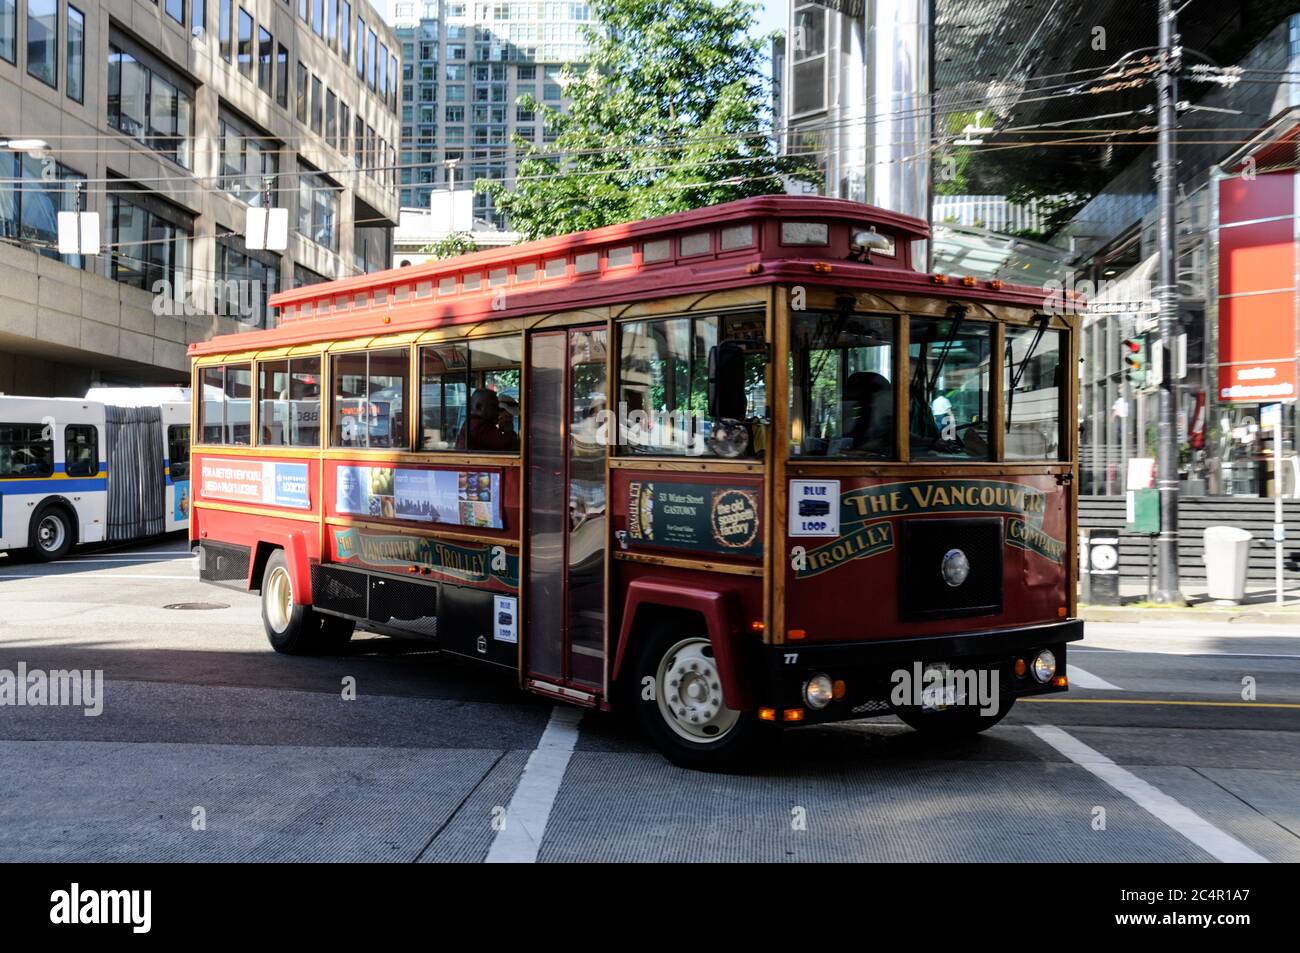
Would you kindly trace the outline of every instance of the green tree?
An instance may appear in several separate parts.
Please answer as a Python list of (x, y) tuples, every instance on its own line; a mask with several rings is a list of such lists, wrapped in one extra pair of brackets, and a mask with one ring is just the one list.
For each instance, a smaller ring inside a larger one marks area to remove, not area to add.
[(443, 259), (468, 254), (478, 250), (477, 245), (470, 234), (466, 232), (452, 232), (435, 242), (425, 245), (420, 249), (420, 253), (430, 255), (435, 259)]
[(806, 160), (776, 155), (763, 59), (767, 39), (749, 36), (758, 7), (748, 0), (592, 0), (593, 25), (584, 28), (590, 51), (585, 69), (565, 68), (560, 79), (572, 104), (566, 113), (522, 96), (519, 105), (536, 110), (554, 141), (540, 147), (516, 138), (521, 158), (515, 188), (485, 180), (477, 183), (525, 240), (662, 215), (756, 195), (783, 192), (783, 175), (814, 176)]

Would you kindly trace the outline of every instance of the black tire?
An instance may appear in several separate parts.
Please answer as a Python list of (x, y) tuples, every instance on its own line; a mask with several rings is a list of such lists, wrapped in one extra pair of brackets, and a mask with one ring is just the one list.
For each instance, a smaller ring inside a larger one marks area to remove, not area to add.
[(293, 655), (308, 654), (321, 648), (321, 631), (320, 616), (313, 612), (310, 606), (295, 604), (293, 600), (292, 576), (283, 550), (275, 550), (265, 564), (261, 588), (262, 605), (261, 610), (265, 632), (272, 647), (278, 653)]
[(72, 548), (74, 536), (74, 520), (66, 507), (58, 503), (45, 503), (38, 507), (33, 514), (29, 527), (29, 550), (36, 559), (43, 562), (53, 562), (65, 556)]
[[(713, 657), (707, 636), (672, 626), (663, 626), (644, 636), (635, 647), (629, 678), (625, 679), (624, 694), (627, 703), (646, 738), (665, 756), (679, 767), (708, 771), (736, 771), (753, 764), (777, 739), (778, 731), (771, 725), (760, 722), (754, 712), (734, 712), (721, 702), (720, 683), (710, 678), (709, 666), (702, 664)], [(682, 653), (690, 653), (705, 671), (691, 676), (692, 680), (706, 696), (689, 702), (693, 710), (710, 710), (716, 700), (719, 723), (709, 722), (698, 729), (702, 732), (713, 726), (719, 730), (714, 740), (703, 736), (687, 737), (690, 729), (669, 714), (667, 707), (671, 702), (673, 664)]]
[(955, 738), (971, 737), (998, 724), (1014, 706), (1014, 698), (999, 700), (997, 712), (988, 715), (982, 714), (978, 706), (962, 706), (940, 711), (926, 710), (917, 706), (891, 706), (894, 714), (907, 725), (917, 731), (935, 738)]

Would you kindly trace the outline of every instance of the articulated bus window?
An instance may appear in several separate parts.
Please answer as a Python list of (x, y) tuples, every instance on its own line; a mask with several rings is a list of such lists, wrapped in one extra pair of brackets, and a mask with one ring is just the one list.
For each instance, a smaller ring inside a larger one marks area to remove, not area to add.
[(447, 343), (422, 347), (420, 361), (421, 431), (420, 450), (445, 450), (511, 452), (519, 449), (519, 399), (521, 339), (515, 336), (476, 340), (466, 343)]
[(989, 324), (966, 320), (913, 318), (910, 327), (909, 366), (909, 426), (911, 458), (971, 459), (990, 460), (989, 405), (991, 328)]
[(68, 425), (65, 429), (65, 447), (64, 451), (65, 471), (69, 477), (94, 477), (99, 471), (99, 465), (97, 441), (97, 431), (95, 425)]
[(717, 424), (708, 418), (708, 361), (711, 348), (723, 340), (741, 341), (755, 348), (746, 358), (747, 421), (768, 416), (765, 386), (764, 321), (760, 312), (734, 315), (672, 318), (629, 322), (621, 325), (618, 412), (620, 453), (699, 456), (713, 454), (708, 441)]
[(409, 372), (409, 352), (405, 347), (381, 350), (339, 354), (332, 359), (334, 402), (331, 446), (350, 448), (403, 448), (407, 447), (405, 401)]
[(791, 455), (796, 456), (855, 459), (896, 459), (893, 369), (895, 326), (893, 318), (851, 314), (809, 313), (793, 317), (791, 336)]
[(1062, 397), (1061, 332), (1047, 330), (1040, 333), (1039, 328), (1006, 326), (1006, 350), (1003, 374), (1006, 405), (1006, 432), (1004, 442), (1004, 460), (1058, 460), (1061, 456), (1061, 409)]
[(260, 444), (267, 446), (319, 447), (321, 403), (320, 384), (320, 357), (307, 357), (290, 360), (267, 361), (259, 363), (259, 404)]
[(53, 475), (54, 459), (53, 427), (37, 423), (29, 424), (0, 423), (0, 477), (47, 477)]
[(168, 452), (168, 463), (171, 478), (174, 482), (188, 480), (190, 471), (190, 425), (170, 425), (167, 430)]

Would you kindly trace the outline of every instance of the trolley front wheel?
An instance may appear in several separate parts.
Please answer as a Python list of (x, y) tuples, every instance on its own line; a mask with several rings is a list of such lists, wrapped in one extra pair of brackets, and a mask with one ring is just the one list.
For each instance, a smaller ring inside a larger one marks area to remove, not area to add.
[(29, 532), (29, 549), (39, 561), (50, 562), (60, 559), (71, 549), (73, 541), (73, 522), (66, 508), (56, 503), (47, 503), (37, 509), (31, 520)]

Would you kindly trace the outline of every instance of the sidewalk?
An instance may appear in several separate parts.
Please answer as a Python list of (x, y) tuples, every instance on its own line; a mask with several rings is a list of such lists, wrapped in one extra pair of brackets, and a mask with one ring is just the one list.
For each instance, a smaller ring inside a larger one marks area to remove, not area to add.
[(1191, 621), (1218, 623), (1300, 624), (1300, 590), (1292, 589), (1284, 594), (1284, 604), (1277, 605), (1273, 589), (1247, 592), (1243, 603), (1235, 606), (1217, 604), (1203, 591), (1183, 591), (1190, 605), (1184, 607), (1167, 607), (1148, 603), (1145, 586), (1140, 587), (1125, 585), (1121, 593), (1122, 606), (1079, 604), (1079, 616), (1086, 621), (1134, 623), (1144, 621)]

